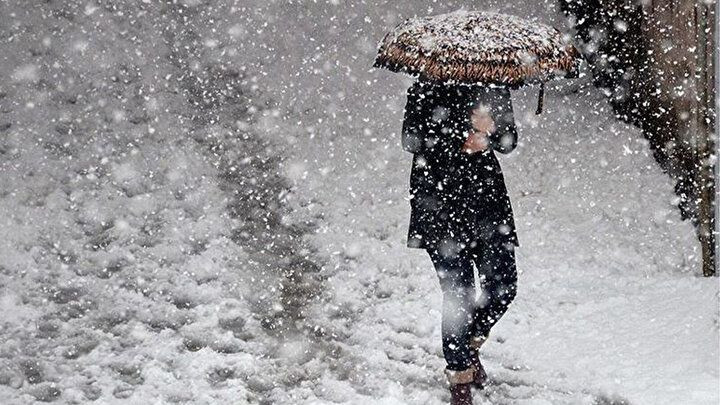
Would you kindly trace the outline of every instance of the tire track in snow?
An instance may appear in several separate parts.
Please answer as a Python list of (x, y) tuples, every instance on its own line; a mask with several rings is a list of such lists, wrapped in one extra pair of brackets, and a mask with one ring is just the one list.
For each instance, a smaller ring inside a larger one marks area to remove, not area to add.
[[(257, 263), (261, 271), (281, 278), (279, 303), (259, 298), (253, 305), (266, 329), (275, 333), (298, 332), (295, 323), (303, 318), (303, 309), (317, 292), (317, 281), (312, 275), (320, 271), (316, 259), (303, 241), (304, 235), (313, 230), (308, 225), (288, 223), (283, 219), (289, 211), (284, 199), (289, 191), (289, 182), (280, 172), (283, 157), (273, 143), (252, 127), (257, 124), (257, 117), (269, 112), (256, 112), (256, 105), (262, 104), (260, 92), (247, 93), (247, 80), (239, 71), (223, 65), (204, 64), (201, 70), (193, 67), (189, 62), (203, 58), (202, 38), (194, 30), (198, 23), (193, 20), (194, 12), (180, 5), (174, 5), (171, 14), (180, 30), (168, 31), (168, 43), (184, 44), (173, 48), (169, 57), (182, 75), (180, 82), (188, 101), (196, 109), (190, 119), (193, 138), (205, 148), (210, 156), (214, 157), (221, 188), (233, 197), (227, 204), (228, 211), (237, 223), (231, 239), (249, 253), (253, 262)], [(258, 288), (266, 287), (259, 283)]]
[[(238, 72), (221, 67), (207, 66), (199, 72), (204, 76), (198, 78), (187, 61), (194, 60), (193, 53), (202, 54), (202, 49), (185, 46), (173, 49), (171, 58), (180, 70), (187, 73), (181, 82), (189, 101), (199, 110), (191, 117), (193, 137), (211, 154), (215, 156), (221, 188), (234, 198), (226, 204), (230, 214), (237, 222), (231, 239), (248, 253), (248, 261), (263, 273), (245, 280), (253, 284), (252, 289), (261, 292), (250, 299), (253, 311), (261, 320), (261, 325), (276, 340), (268, 345), (266, 355), (272, 358), (274, 369), (266, 371), (274, 389), (269, 391), (267, 387), (249, 388), (259, 396), (261, 403), (291, 403), (294, 390), (305, 383), (315, 384), (318, 375), (323, 372), (342, 372), (332, 362), (340, 350), (308, 316), (306, 309), (321, 297), (321, 288), (324, 278), (320, 273), (324, 261), (305, 238), (316, 230), (313, 220), (290, 221), (291, 211), (286, 199), (291, 191), (291, 184), (282, 173), (286, 150), (271, 140), (269, 136), (254, 128), (258, 119), (268, 119), (275, 114), (272, 109), (250, 115), (253, 111), (237, 101), (261, 97), (258, 93), (247, 95), (242, 94), (243, 77)], [(183, 44), (200, 44), (200, 39), (193, 31), (192, 14), (183, 7), (176, 7), (177, 24), (189, 29), (169, 32), (168, 42)], [(303, 363), (320, 359), (323, 363), (311, 374), (302, 369)], [(279, 278), (278, 292), (273, 290), (272, 281), (263, 277), (265, 272), (272, 277)], [(230, 93), (220, 100), (207, 98), (208, 94), (226, 93)], [(262, 103), (253, 99), (254, 106)], [(251, 130), (244, 130), (249, 123)]]

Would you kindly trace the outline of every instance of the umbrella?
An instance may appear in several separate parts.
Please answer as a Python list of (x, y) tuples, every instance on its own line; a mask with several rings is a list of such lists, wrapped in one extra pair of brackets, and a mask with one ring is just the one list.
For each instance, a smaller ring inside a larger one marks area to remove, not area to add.
[[(578, 50), (566, 40), (558, 30), (547, 25), (500, 13), (461, 10), (452, 13), (409, 19), (401, 23), (382, 39), (374, 66), (387, 68), (396, 72), (403, 72), (436, 81), (447, 82), (498, 84), (515, 88), (529, 83), (544, 82), (558, 76), (576, 77), (579, 63)], [(541, 86), (538, 113), (541, 109), (543, 87)]]

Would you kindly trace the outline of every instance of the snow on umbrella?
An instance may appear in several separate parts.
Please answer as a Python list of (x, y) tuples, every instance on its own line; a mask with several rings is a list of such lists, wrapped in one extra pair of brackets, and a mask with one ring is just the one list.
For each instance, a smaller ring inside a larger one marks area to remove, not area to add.
[(515, 87), (534, 82), (543, 82), (558, 76), (572, 77), (576, 75), (579, 63), (578, 51), (566, 41), (558, 30), (547, 25), (530, 21), (514, 16), (496, 13), (460, 10), (452, 13), (409, 19), (401, 23), (382, 40), (374, 66), (387, 68), (396, 72), (403, 72), (442, 82), (481, 83), (492, 83)]

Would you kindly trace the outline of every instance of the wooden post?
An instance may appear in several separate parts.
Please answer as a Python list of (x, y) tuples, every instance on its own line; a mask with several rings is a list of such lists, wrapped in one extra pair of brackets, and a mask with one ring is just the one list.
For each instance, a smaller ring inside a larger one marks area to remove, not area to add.
[(714, 7), (701, 3), (695, 3), (696, 41), (696, 70), (695, 74), (696, 102), (696, 118), (694, 135), (695, 161), (697, 168), (696, 186), (698, 187), (699, 206), (698, 219), (698, 234), (701, 245), (702, 261), (702, 271), (704, 276), (712, 276), (716, 274), (715, 218), (715, 191), (714, 164), (712, 159), (714, 148), (715, 104), (714, 85), (714, 47), (715, 18)]
[(718, 179), (720, 179), (720, 162), (718, 162), (720, 155), (720, 125), (718, 125), (718, 119), (720, 116), (720, 98), (717, 94), (720, 89), (720, 50), (717, 49), (720, 45), (720, 0), (715, 0), (715, 8), (713, 13), (714, 45), (710, 48), (715, 50), (713, 61), (714, 73), (714, 90), (712, 93), (714, 98), (712, 108), (713, 113), (712, 118), (713, 127), (715, 135), (714, 140), (714, 152), (716, 155), (714, 166), (715, 194), (714, 192), (715, 202), (715, 227), (714, 231), (715, 243), (715, 275), (717, 276), (720, 272), (718, 269), (720, 266), (717, 259), (720, 255), (720, 246), (717, 242), (720, 232), (720, 202), (717, 195), (718, 187)]

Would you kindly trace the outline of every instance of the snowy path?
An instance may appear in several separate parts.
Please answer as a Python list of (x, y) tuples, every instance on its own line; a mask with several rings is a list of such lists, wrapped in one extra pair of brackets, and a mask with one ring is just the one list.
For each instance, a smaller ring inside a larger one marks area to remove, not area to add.
[[(442, 404), (447, 399), (439, 337), (440, 293), (426, 254), (404, 247), (408, 211), (407, 184), (410, 156), (400, 150), (398, 134), (407, 78), (368, 70), (377, 39), (402, 16), (455, 10), (461, 2), (439, 5), (432, 1), (358, 2), (274, 2), (245, 0), (239, 9), (233, 1), (139, 2), (51, 2), (39, 8), (17, 0), (0, 3), (0, 22), (15, 32), (3, 37), (0, 73), (12, 80), (0, 83), (0, 226), (11, 230), (0, 237), (0, 302), (6, 312), (0, 325), (0, 402), (14, 405), (45, 401), (83, 403)], [(521, 233), (519, 297), (495, 331), (484, 355), (493, 383), (475, 404), (717, 404), (718, 289), (714, 281), (697, 278), (697, 252), (690, 225), (679, 221), (669, 180), (657, 169), (637, 131), (614, 121), (597, 89), (550, 89), (546, 113), (535, 118), (533, 91), (514, 94), (522, 145), (502, 161)], [(527, 9), (502, 9), (520, 15), (554, 16), (553, 1)], [(315, 232), (307, 240), (318, 252), (304, 246), (304, 232)]]
[[(0, 322), (0, 403), (10, 405), (36, 403), (258, 403), (266, 400), (273, 388), (283, 392), (303, 379), (314, 379), (314, 367), (306, 364), (300, 372), (287, 366), (308, 354), (286, 343), (300, 332), (295, 324), (314, 287), (312, 275), (318, 268), (301, 238), (310, 228), (283, 221), (286, 181), (277, 171), (281, 156), (258, 133), (258, 121), (272, 122), (272, 112), (239, 72), (195, 39), (207, 37), (220, 25), (218, 16), (196, 13), (180, 4), (109, 3), (96, 8), (83, 2), (57, 2), (39, 8), (20, 2), (0, 2), (0, 25), (14, 28), (14, 35), (1, 38), (0, 76), (11, 79), (0, 84), (0, 264), (0, 302), (5, 310)], [(227, 3), (217, 13), (230, 16)]]
[[(495, 385), (479, 403), (536, 404), (716, 404), (720, 398), (718, 387), (718, 287), (716, 281), (698, 278), (698, 252), (691, 225), (680, 221), (670, 180), (660, 172), (638, 130), (615, 121), (600, 91), (581, 81), (572, 89), (548, 89), (545, 113), (534, 116), (536, 93), (529, 89), (513, 94), (522, 145), (514, 153), (501, 159), (514, 207), (521, 245), (517, 255), (520, 274), (519, 294), (509, 313), (495, 329), (484, 357)], [(439, 322), (440, 292), (426, 253), (404, 247), (409, 211), (407, 192), (410, 156), (399, 149), (399, 137), (407, 78), (369, 69), (378, 39), (405, 16), (453, 11), (464, 4), (468, 9), (491, 9), (562, 25), (555, 2), (527, 3), (400, 1), (392, 2), (315, 3), (286, 8), (269, 4), (249, 19), (249, 26), (262, 27), (268, 14), (292, 23), (288, 28), (255, 32), (247, 52), (264, 73), (257, 81), (277, 96), (286, 124), (269, 132), (286, 136), (290, 158), (285, 171), (294, 182), (295, 218), (315, 220), (318, 231), (312, 242), (328, 260), (324, 268), (326, 299), (309, 317), (336, 350), (326, 361), (332, 365), (314, 390), (293, 396), (295, 402), (318, 402), (440, 404), (447, 398), (440, 351)], [(268, 62), (260, 49), (276, 48), (284, 57)]]
[[(484, 355), (493, 385), (475, 403), (500, 404), (715, 404), (717, 400), (717, 286), (714, 280), (698, 279), (692, 231), (672, 207), (673, 196), (670, 181), (659, 171), (638, 131), (614, 121), (598, 90), (588, 87), (562, 97), (551, 91), (547, 112), (538, 118), (531, 115), (534, 92), (527, 91), (515, 96), (522, 144), (518, 150), (502, 161), (517, 216), (521, 242), (519, 252), (520, 283), (518, 300), (495, 330)], [(406, 192), (409, 158), (396, 144), (396, 137), (384, 142), (367, 142), (343, 168), (323, 160), (321, 167), (307, 167), (309, 172), (333, 169), (315, 180), (310, 176), (297, 191), (300, 201), (305, 194), (317, 202), (305, 207), (309, 215), (324, 218), (314, 242), (331, 259), (327, 282), (335, 295), (331, 304), (316, 309), (325, 326), (333, 329), (346, 356), (353, 359), (354, 368), (341, 384), (328, 378), (326, 399), (359, 403), (369, 400), (388, 403), (442, 403), (446, 398), (439, 341), (440, 294), (431, 264), (423, 252), (404, 248), (408, 211)], [(322, 141), (302, 144), (308, 156), (316, 156)], [(352, 139), (334, 139), (336, 145), (352, 144)]]

